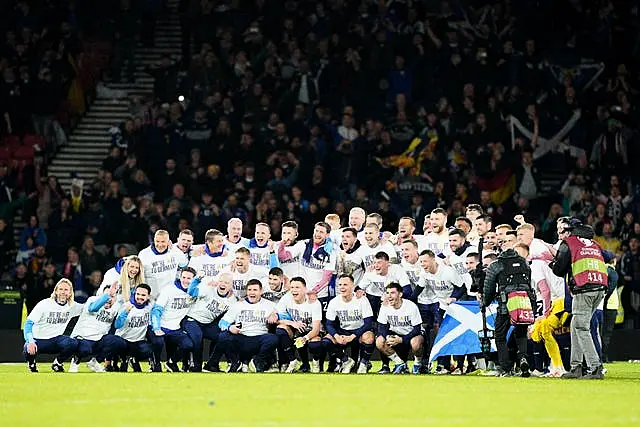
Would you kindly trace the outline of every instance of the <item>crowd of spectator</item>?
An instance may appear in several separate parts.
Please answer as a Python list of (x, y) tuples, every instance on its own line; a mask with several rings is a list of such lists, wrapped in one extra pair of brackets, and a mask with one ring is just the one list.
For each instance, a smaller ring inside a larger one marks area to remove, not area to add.
[[(45, 278), (61, 273), (68, 275), (73, 270), (65, 255), (75, 238), (66, 239), (64, 229), (74, 229), (82, 220), (77, 199), (60, 186), (56, 177), (47, 173), (50, 160), (66, 142), (68, 132), (86, 110), (86, 102), (90, 99), (103, 59), (101, 55), (109, 50), (100, 42), (111, 37), (107, 25), (96, 25), (96, 17), (112, 6), (93, 0), (74, 1), (12, 0), (0, 2), (0, 153), (0, 272), (4, 283), (7, 279), (6, 272), (12, 273), (11, 282), (33, 301), (50, 293), (51, 282)], [(19, 241), (14, 239), (14, 220), (19, 212), (28, 226), (20, 234)], [(92, 267), (101, 269), (107, 264), (99, 262)], [(78, 252), (84, 261), (85, 252), (84, 248)], [(71, 205), (71, 211), (65, 210), (67, 204)]]
[[(37, 210), (28, 212), (29, 226), (20, 243), (19, 262), (27, 261), (27, 274), (43, 272), (38, 260), (53, 260), (60, 275), (81, 274), (90, 294), (93, 271), (102, 271), (119, 255), (147, 245), (154, 230), (166, 227), (174, 237), (183, 228), (193, 229), (199, 242), (208, 228), (223, 229), (227, 218), (239, 217), (250, 227), (257, 222), (268, 222), (277, 241), (282, 221), (297, 220), (301, 236), (308, 236), (315, 222), (334, 212), (344, 220), (349, 207), (358, 206), (381, 213), (385, 230), (395, 231), (399, 217), (408, 214), (418, 221), (434, 207), (444, 207), (453, 219), (470, 203), (478, 203), (500, 224), (522, 213), (547, 241), (555, 241), (555, 218), (573, 214), (595, 227), (600, 243), (619, 254), (627, 301), (639, 302), (632, 291), (640, 291), (638, 181), (631, 160), (636, 157), (638, 82), (636, 62), (640, 24), (637, 1), (415, 1), (411, 0), (243, 1), (184, 1), (179, 6), (183, 40), (181, 61), (168, 55), (146, 71), (155, 77), (154, 96), (132, 98), (130, 118), (114, 133), (113, 146), (94, 182), (83, 189), (64, 191), (42, 168), (34, 167), (38, 198)], [(121, 3), (118, 25), (115, 68), (132, 55), (127, 40), (150, 38), (126, 19), (130, 2)], [(485, 185), (506, 170), (512, 171), (515, 191), (500, 199)], [(512, 117), (532, 134), (529, 138), (512, 129)], [(548, 188), (546, 177), (564, 171), (561, 182)], [(550, 137), (570, 122), (570, 127), (560, 142)], [(153, 17), (146, 16), (143, 32), (153, 31)], [(0, 222), (0, 237), (7, 226)]]

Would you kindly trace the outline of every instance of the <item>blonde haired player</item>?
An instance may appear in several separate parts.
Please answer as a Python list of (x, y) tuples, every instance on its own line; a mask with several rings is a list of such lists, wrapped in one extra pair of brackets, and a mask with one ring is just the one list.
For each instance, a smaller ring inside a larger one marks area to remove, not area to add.
[[(536, 309), (536, 321), (530, 330), (531, 339), (537, 343), (543, 342), (546, 350), (551, 360), (551, 365), (548, 377), (560, 377), (566, 372), (563, 365), (558, 344), (553, 335), (553, 331), (561, 327), (567, 320), (570, 313), (564, 312), (564, 279), (555, 276), (546, 262), (540, 259), (530, 260), (532, 287), (536, 294), (537, 300)], [(520, 243), (513, 248), (519, 255), (527, 259), (530, 253), (529, 247)]]
[(535, 227), (531, 224), (525, 223), (522, 215), (515, 216), (515, 221), (521, 224), (516, 228), (517, 242), (529, 246), (529, 260), (534, 259), (541, 259), (549, 263), (553, 258), (556, 252), (554, 248), (542, 240), (534, 237), (535, 235)]
[[(144, 283), (144, 269), (141, 260), (136, 256), (130, 256), (125, 261), (121, 269), (118, 281), (118, 298), (125, 302), (129, 300), (133, 289), (135, 289), (139, 284)], [(102, 290), (104, 294), (109, 288), (109, 286), (104, 286)]]
[(70, 320), (81, 313), (83, 305), (73, 303), (74, 294), (72, 283), (67, 279), (63, 278), (56, 284), (50, 297), (39, 302), (28, 316), (24, 326), (24, 335), (25, 343), (23, 352), (31, 372), (38, 372), (36, 361), (36, 356), (41, 353), (58, 355), (54, 360), (51, 367), (54, 372), (64, 372), (63, 362), (74, 354), (77, 348), (78, 341), (63, 334)]

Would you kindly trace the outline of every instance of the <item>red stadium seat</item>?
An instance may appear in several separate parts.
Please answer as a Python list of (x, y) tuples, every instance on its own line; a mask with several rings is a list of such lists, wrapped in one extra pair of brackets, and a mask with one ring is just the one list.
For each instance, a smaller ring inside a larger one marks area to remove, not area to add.
[(19, 137), (15, 135), (7, 135), (2, 138), (2, 145), (10, 148), (14, 149), (21, 145), (21, 142)]
[(41, 149), (45, 149), (44, 148), (46, 144), (45, 138), (39, 135), (33, 134), (27, 134), (26, 136), (25, 134), (23, 141), (23, 145), (31, 147), (35, 146), (36, 144), (40, 146)]
[(19, 147), (17, 150), (15, 150), (12, 157), (19, 160), (29, 160), (33, 159), (35, 150), (32, 146), (25, 146), (27, 145)]
[(8, 147), (4, 146), (0, 146), (0, 163), (8, 164), (10, 162), (11, 158), (11, 151)]

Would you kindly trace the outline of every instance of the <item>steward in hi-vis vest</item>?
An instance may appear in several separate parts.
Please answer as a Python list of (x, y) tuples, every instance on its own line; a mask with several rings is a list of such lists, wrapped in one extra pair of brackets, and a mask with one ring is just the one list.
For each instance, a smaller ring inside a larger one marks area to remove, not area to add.
[[(560, 277), (565, 277), (573, 298), (571, 306), (572, 317), (571, 324), (571, 371), (565, 374), (562, 378), (575, 378), (602, 379), (603, 375), (601, 362), (590, 333), (590, 324), (593, 314), (603, 299), (608, 285), (607, 267), (604, 261), (601, 247), (593, 240), (594, 234), (592, 227), (582, 224), (579, 220), (573, 219), (566, 223), (558, 223), (558, 234), (565, 236), (551, 265), (554, 274)], [(587, 361), (587, 371), (583, 372), (582, 363), (583, 359)]]

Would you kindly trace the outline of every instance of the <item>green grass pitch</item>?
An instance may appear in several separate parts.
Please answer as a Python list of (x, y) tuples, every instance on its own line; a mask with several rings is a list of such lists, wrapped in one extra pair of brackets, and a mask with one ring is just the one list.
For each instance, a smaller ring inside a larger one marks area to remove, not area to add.
[(88, 373), (84, 364), (78, 374), (57, 374), (50, 372), (48, 364), (41, 363), (39, 374), (28, 373), (24, 364), (0, 364), (0, 426), (118, 427), (165, 426), (259, 427), (408, 426), (511, 426), (526, 425), (585, 426), (640, 425), (640, 364), (618, 362), (609, 366), (605, 381), (566, 380), (535, 378), (493, 378), (474, 376), (398, 376), (322, 374), (154, 374)]

